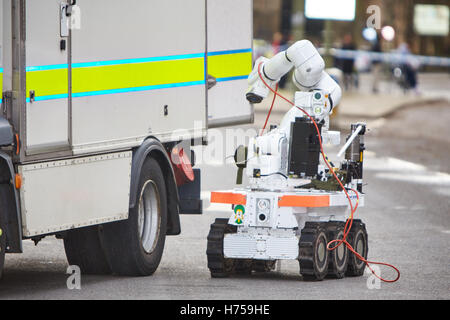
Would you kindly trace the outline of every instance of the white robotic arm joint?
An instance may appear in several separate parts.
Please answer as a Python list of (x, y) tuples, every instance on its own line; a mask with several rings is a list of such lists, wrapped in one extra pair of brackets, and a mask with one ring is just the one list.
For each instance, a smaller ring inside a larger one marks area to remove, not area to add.
[(293, 80), (296, 86), (302, 91), (308, 92), (314, 90), (321, 90), (327, 94), (332, 108), (339, 103), (341, 96), (341, 90), (338, 84), (324, 71), (325, 65), (324, 61), (312, 43), (307, 40), (302, 40), (295, 43), (285, 51), (280, 52), (270, 59), (262, 57), (256, 60), (254, 68), (249, 77), (249, 89), (246, 94), (247, 99), (252, 103), (259, 103), (268, 96), (270, 90), (267, 88), (266, 84), (273, 88), (277, 84), (281, 77), (285, 75), (295, 66), (295, 70), (293, 76)]

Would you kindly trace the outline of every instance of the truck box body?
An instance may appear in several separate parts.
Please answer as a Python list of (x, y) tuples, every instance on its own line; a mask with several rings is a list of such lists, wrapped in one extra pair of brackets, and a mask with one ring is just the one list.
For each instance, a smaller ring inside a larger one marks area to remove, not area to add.
[(23, 178), (19, 193), (23, 236), (28, 237), (127, 218), (130, 199), (130, 180), (134, 151), (150, 136), (163, 144), (206, 139), (208, 127), (253, 122), (253, 109), (245, 100), (246, 80), (252, 66), (252, 0), (163, 0), (157, 1), (135, 0), (77, 0), (70, 17), (66, 15), (70, 2), (62, 0), (0, 0), (0, 87), (3, 116), (10, 122), (17, 137), (16, 145), (6, 151), (11, 155), (16, 172)]

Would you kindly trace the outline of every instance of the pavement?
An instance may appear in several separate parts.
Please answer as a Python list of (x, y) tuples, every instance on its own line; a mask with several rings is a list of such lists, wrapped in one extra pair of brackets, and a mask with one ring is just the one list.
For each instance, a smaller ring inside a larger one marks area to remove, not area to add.
[[(343, 92), (343, 96), (339, 105), (334, 111), (332, 117), (332, 124), (333, 128), (342, 130), (348, 128), (350, 124), (355, 121), (362, 121), (367, 123), (371, 127), (378, 127), (385, 122), (385, 118), (404, 108), (410, 108), (415, 106), (437, 104), (450, 101), (450, 74), (446, 73), (423, 73), (418, 75), (418, 90), (405, 92), (389, 79), (384, 79), (380, 81), (378, 94), (373, 94), (371, 86), (372, 82), (370, 74), (365, 73), (359, 76), (359, 89), (350, 88), (350, 90)], [(273, 112), (283, 114), (292, 107), (288, 103), (277, 97), (277, 102)], [(273, 99), (269, 98), (262, 103), (254, 106), (256, 112), (266, 113)], [(294, 97), (294, 88), (282, 89), (278, 92), (288, 99), (292, 101)]]
[[(364, 74), (360, 75), (359, 86), (358, 90), (350, 90), (344, 93), (342, 101), (337, 110), (337, 118), (342, 127), (344, 123), (347, 127), (345, 120), (352, 120), (356, 118), (373, 123), (374, 120), (384, 119), (392, 115), (396, 112), (404, 108), (411, 108), (415, 106), (437, 104), (450, 101), (450, 74), (444, 73), (424, 73), (418, 75), (418, 90), (405, 92), (390, 80), (381, 81), (380, 86), (380, 92), (377, 94), (373, 94), (371, 88), (371, 78), (370, 74)], [(377, 126), (377, 121), (374, 125)]]
[[(151, 277), (135, 278), (111, 276), (81, 276), (81, 290), (69, 290), (66, 285), (67, 276), (67, 263), (62, 242), (52, 237), (45, 238), (36, 246), (30, 241), (24, 241), (24, 254), (7, 256), (3, 278), (0, 284), (0, 299), (233, 299), (237, 300), (261, 299), (450, 299), (450, 191), (450, 166), (447, 161), (450, 150), (450, 103), (443, 101), (433, 103), (421, 103), (399, 109), (385, 117), (383, 123), (369, 131), (366, 137), (366, 147), (364, 171), (365, 179), (366, 206), (357, 210), (357, 217), (366, 223), (369, 236), (369, 259), (394, 264), (401, 272), (401, 279), (395, 283), (377, 283), (367, 274), (361, 277), (350, 277), (338, 280), (329, 279), (319, 282), (302, 281), (297, 261), (283, 261), (276, 271), (221, 279), (212, 279), (209, 274), (206, 261), (206, 239), (210, 224), (218, 217), (228, 217), (232, 211), (228, 205), (209, 204), (210, 191), (235, 188), (236, 169), (231, 159), (223, 160), (232, 152), (235, 145), (255, 134), (264, 122), (267, 110), (260, 106), (256, 107), (255, 124), (211, 130), (210, 135), (233, 138), (231, 145), (217, 145), (221, 140), (212, 141), (209, 146), (197, 149), (198, 166), (202, 171), (202, 196), (204, 200), (204, 213), (200, 215), (185, 215), (181, 217), (182, 235), (167, 238), (164, 254), (157, 272)], [(270, 123), (278, 123), (283, 115), (281, 102), (274, 111)], [(391, 278), (396, 275), (384, 266), (380, 269), (383, 277)], [(324, 147), (332, 160), (336, 148)]]
[[(334, 116), (339, 116), (343, 117), (371, 119), (385, 117), (404, 107), (423, 104), (433, 103), (439, 101), (446, 101), (445, 95), (439, 96), (425, 96), (417, 94), (401, 94), (383, 93), (377, 94), (367, 93), (363, 93), (359, 91), (344, 92), (340, 103), (334, 111)], [(278, 101), (274, 112), (284, 113), (291, 107), (288, 103), (277, 97)], [(270, 106), (271, 98), (267, 98), (263, 103), (254, 106), (256, 111), (265, 112)], [(294, 94), (293, 90), (280, 90), (279, 93), (293, 102)]]

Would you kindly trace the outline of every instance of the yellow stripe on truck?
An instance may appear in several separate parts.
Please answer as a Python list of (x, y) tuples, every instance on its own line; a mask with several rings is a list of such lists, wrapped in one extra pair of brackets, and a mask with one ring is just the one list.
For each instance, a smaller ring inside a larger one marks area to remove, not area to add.
[(77, 93), (141, 87), (199, 81), (204, 80), (204, 64), (202, 58), (191, 59), (142, 63), (121, 64), (109, 66), (89, 67), (72, 68), (72, 87), (73, 93)]
[(226, 54), (214, 55), (208, 56), (208, 74), (209, 74), (218, 79), (222, 78), (245, 77), (249, 75), (252, 69), (252, 52), (243, 52), (241, 53)]
[(30, 89), (34, 91), (36, 97), (43, 96), (48, 96), (66, 94), (68, 93), (68, 69), (67, 68), (63, 69), (40, 70), (34, 71), (28, 71), (26, 75), (26, 97), (29, 98), (30, 94)]
[[(251, 71), (252, 65), (252, 56), (251, 49), (207, 53), (207, 58), (204, 53), (160, 57), (129, 59), (96, 62), (72, 63), (72, 97), (79, 97), (83, 96), (149, 90), (174, 87), (205, 84), (205, 74), (206, 60), (209, 74), (213, 76), (219, 81), (228, 81), (246, 78)], [(53, 99), (68, 98), (68, 64), (26, 67), (27, 101), (32, 89), (35, 93), (35, 101)]]
[(2, 102), (2, 98), (3, 86), (3, 73), (1, 67), (0, 70), (0, 103)]

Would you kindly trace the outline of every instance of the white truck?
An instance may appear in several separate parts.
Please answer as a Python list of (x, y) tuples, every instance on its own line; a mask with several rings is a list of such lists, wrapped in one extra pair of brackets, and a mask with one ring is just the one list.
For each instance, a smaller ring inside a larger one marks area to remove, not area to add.
[(252, 0), (127, 0), (0, 0), (0, 90), (1, 94), (0, 141), (0, 276), (6, 253), (21, 253), (23, 239), (38, 240), (52, 234), (63, 239), (68, 262), (79, 266), (82, 273), (109, 273), (138, 276), (152, 274), (158, 267), (162, 254), (166, 235), (177, 235), (181, 232), (179, 213), (201, 211), (199, 172), (192, 168), (190, 146), (206, 143), (208, 127), (253, 122), (253, 108), (240, 93), (246, 90), (248, 76), (252, 67)]

